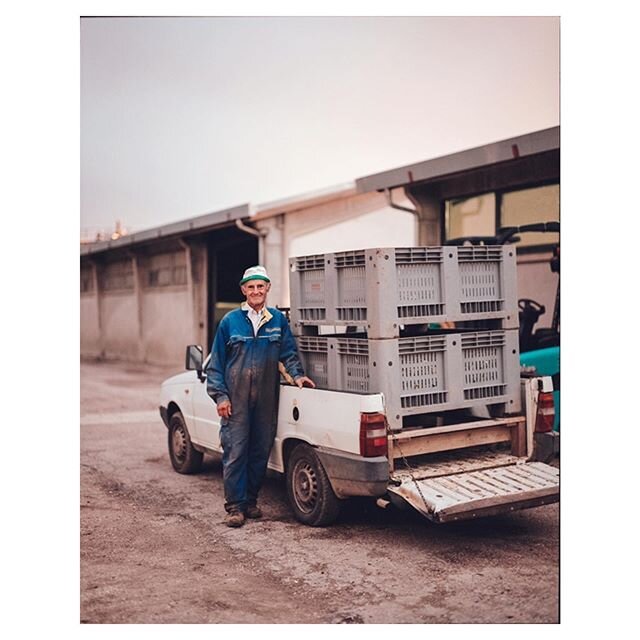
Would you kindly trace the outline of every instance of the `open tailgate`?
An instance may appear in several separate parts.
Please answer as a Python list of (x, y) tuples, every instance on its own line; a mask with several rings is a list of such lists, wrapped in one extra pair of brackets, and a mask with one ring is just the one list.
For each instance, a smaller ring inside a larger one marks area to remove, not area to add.
[[(388, 435), (390, 478), (388, 490), (392, 497), (398, 496), (434, 522), (446, 522), (497, 514), (559, 501), (559, 469), (527, 458), (527, 442), (524, 416), (513, 416), (503, 418), (479, 420), (431, 428), (410, 429)], [(503, 451), (506, 446), (510, 452)]]
[(387, 490), (400, 497), (428, 518), (439, 523), (492, 515), (559, 501), (559, 469), (543, 463), (517, 460), (504, 465), (463, 471), (456, 471), (428, 477), (418, 477), (419, 473), (406, 473), (398, 475)]

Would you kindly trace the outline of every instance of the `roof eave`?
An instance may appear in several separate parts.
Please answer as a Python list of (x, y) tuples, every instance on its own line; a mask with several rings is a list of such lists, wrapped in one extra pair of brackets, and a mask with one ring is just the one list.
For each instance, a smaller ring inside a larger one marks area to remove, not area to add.
[(206, 214), (189, 219), (141, 231), (115, 239), (82, 245), (80, 251), (81, 256), (103, 252), (111, 249), (129, 247), (160, 238), (169, 238), (195, 232), (201, 232), (227, 225), (238, 219), (248, 219), (250, 214), (249, 203)]
[(356, 189), (358, 193), (364, 193), (400, 187), (457, 173), (545, 152), (560, 148), (560, 127), (558, 126), (511, 138), (414, 164), (356, 179)]

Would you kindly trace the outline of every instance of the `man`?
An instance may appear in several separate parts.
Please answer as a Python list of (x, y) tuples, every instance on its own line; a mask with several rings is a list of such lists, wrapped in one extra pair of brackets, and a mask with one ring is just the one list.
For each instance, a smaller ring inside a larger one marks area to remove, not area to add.
[(223, 476), (225, 497), (226, 525), (233, 527), (241, 527), (247, 518), (259, 518), (263, 514), (257, 504), (257, 497), (266, 472), (269, 455), (276, 434), (279, 392), (279, 362), (299, 387), (316, 385), (304, 373), (298, 354), (296, 343), (286, 318), (279, 310), (266, 306), (266, 298), (271, 286), (265, 267), (255, 266), (247, 269), (240, 281), (240, 288), (246, 300), (241, 307), (226, 314), (221, 321), (214, 339), (211, 358), (207, 370), (207, 391), (215, 402), (221, 421), (220, 438), (223, 449)]

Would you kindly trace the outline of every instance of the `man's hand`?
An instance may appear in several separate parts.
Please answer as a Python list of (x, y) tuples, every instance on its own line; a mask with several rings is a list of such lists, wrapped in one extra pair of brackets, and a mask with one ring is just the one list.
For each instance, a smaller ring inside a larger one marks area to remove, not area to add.
[(305, 376), (301, 376), (295, 380), (295, 384), (300, 388), (301, 388), (306, 385), (307, 386), (314, 388), (316, 387), (315, 383), (309, 378)]
[(217, 405), (217, 412), (220, 417), (229, 419), (228, 418), (232, 415), (231, 404), (229, 400), (225, 400), (218, 404)]

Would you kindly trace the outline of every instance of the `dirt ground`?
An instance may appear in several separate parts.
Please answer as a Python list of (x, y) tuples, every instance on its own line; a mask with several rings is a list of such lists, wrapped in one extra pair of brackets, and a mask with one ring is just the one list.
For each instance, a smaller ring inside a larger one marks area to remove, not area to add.
[(549, 505), (504, 516), (447, 525), (434, 525), (414, 512), (379, 508), (370, 500), (352, 500), (332, 527), (314, 529), (297, 523), (288, 507), (283, 479), (269, 475), (260, 498), (265, 517), (236, 530), (225, 527), (220, 461), (206, 456), (203, 472), (193, 476), (178, 475), (171, 467), (166, 447), (167, 431), (158, 414), (159, 384), (174, 371), (165, 368), (117, 363), (83, 362), (81, 366), (81, 526), (80, 615), (82, 623), (251, 623), (274, 624), (345, 623), (553, 623), (559, 622), (559, 504)]

